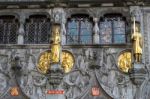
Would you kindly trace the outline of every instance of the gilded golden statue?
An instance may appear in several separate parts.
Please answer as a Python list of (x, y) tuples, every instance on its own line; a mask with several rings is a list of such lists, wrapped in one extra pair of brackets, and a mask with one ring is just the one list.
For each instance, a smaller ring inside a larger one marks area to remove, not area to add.
[(52, 31), (52, 40), (50, 50), (48, 50), (42, 53), (39, 58), (38, 62), (38, 66), (37, 67), (40, 72), (44, 74), (46, 74), (50, 68), (53, 63), (56, 64), (54, 63), (58, 64), (58, 63), (62, 65), (61, 67), (62, 67), (65, 73), (66, 73), (70, 72), (73, 66), (75, 61), (74, 62), (74, 58), (72, 54), (68, 51), (63, 50), (62, 52), (61, 47), (61, 40), (60, 29), (60, 25), (55, 24), (54, 26), (53, 24)]
[(131, 38), (133, 43), (133, 50), (134, 58), (135, 62), (141, 62), (142, 58), (142, 45), (143, 47), (142, 40), (142, 36), (140, 32), (140, 28), (138, 24), (135, 24), (135, 17), (134, 19), (134, 26), (133, 30), (134, 28), (134, 33), (133, 33)]
[(54, 27), (53, 25), (52, 31), (52, 35), (53, 33), (52, 38), (51, 51), (51, 52), (52, 58), (51, 56), (52, 62), (58, 63), (56, 62), (59, 62), (60, 58), (60, 26), (59, 25), (55, 25)]

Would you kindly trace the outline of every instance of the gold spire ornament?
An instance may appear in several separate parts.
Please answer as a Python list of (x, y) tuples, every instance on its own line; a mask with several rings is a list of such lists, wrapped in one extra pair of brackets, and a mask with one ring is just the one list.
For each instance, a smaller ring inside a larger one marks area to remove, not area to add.
[(142, 36), (140, 32), (140, 26), (139, 25), (141, 24), (136, 24), (135, 21), (135, 17), (132, 19), (134, 20), (133, 29), (134, 33), (132, 33), (131, 40), (132, 38), (133, 48), (134, 62), (139, 62), (139, 64), (142, 60), (142, 49), (143, 45), (142, 42), (143, 44), (142, 40)]

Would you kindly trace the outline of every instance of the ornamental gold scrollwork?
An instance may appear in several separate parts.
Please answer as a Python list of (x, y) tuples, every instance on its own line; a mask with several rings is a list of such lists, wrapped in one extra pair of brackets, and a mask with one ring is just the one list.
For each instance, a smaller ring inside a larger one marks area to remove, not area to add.
[(131, 58), (132, 60), (131, 56), (132, 58), (131, 53), (130, 51), (126, 51), (126, 52), (121, 53), (118, 58), (118, 66), (121, 71), (125, 73), (128, 73), (129, 69), (133, 68), (132, 67)]
[(40, 56), (39, 58), (37, 67), (40, 72), (45, 74), (45, 72), (46, 74), (48, 70), (50, 65), (51, 57), (50, 59), (51, 55), (51, 53), (48, 49), (48, 51), (43, 52)]
[[(50, 50), (43, 52), (39, 58), (38, 64), (37, 67), (40, 72), (44, 74), (46, 74), (48, 70), (50, 67), (51, 63), (53, 63), (51, 60), (52, 56), (51, 58), (51, 54), (52, 54)], [(73, 67), (73, 66), (75, 62), (73, 55), (68, 51), (64, 50), (63, 49), (61, 57), (62, 61), (61, 66), (63, 69), (65, 73), (66, 73), (70, 72)]]
[(73, 55), (71, 53), (67, 51), (63, 51), (62, 54), (62, 68), (63, 68), (65, 73), (66, 73), (70, 72), (73, 67), (73, 66), (75, 62)]

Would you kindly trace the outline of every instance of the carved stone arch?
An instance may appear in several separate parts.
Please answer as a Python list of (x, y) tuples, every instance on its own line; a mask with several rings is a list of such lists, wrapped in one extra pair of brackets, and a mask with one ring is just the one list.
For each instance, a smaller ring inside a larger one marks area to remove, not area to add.
[(0, 12), (0, 16), (11, 16), (15, 18), (17, 20), (19, 20), (19, 14), (12, 12)]
[(122, 15), (122, 16), (126, 18), (127, 23), (131, 22), (130, 21), (130, 13), (129, 9), (125, 8), (120, 8), (116, 7), (118, 8), (105, 8), (102, 10), (101, 11), (101, 16), (99, 17), (102, 17), (106, 14), (112, 13), (113, 14), (118, 14), (118, 13)]
[(81, 9), (72, 9), (66, 10), (66, 16), (67, 14), (66, 18), (71, 18), (72, 15), (79, 14), (85, 14), (90, 16), (88, 17), (93, 17), (91, 13), (89, 13), (88, 9), (83, 9), (79, 8)]
[(27, 14), (26, 19), (29, 19), (30, 16), (35, 16), (38, 15), (36, 16), (40, 15), (44, 15), (48, 18), (51, 18), (50, 14), (47, 12), (31, 12)]

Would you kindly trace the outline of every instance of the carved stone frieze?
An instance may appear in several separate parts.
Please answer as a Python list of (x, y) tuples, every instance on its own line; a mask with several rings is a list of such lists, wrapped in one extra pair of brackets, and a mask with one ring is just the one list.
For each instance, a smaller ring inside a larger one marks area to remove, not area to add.
[[(108, 97), (118, 99), (123, 98), (121, 99), (133, 98), (135, 90), (133, 89), (134, 85), (129, 81), (129, 77), (118, 70), (116, 63), (116, 59), (118, 55), (122, 50), (123, 49), (107, 48), (100, 49), (98, 48), (83, 48), (79, 49), (75, 48), (73, 49), (67, 49), (71, 52), (72, 52), (76, 60), (75, 59), (75, 64), (71, 72), (67, 73), (64, 77), (63, 80), (60, 85), (59, 88), (64, 90), (65, 91), (64, 96), (68, 99), (91, 99), (92, 95), (91, 94), (91, 90), (93, 86), (97, 86), (101, 89), (100, 91), (100, 96), (97, 96), (101, 99)], [(36, 64), (37, 66), (38, 55), (39, 57), (40, 53), (44, 51), (44, 49), (26, 49), (18, 50), (20, 49), (16, 50), (12, 50), (9, 56), (13, 58), (13, 56), (17, 56), (20, 57), (21, 65), (22, 69), (21, 71), (21, 75), (17, 77), (17, 81), (19, 85), (20, 88), (25, 95), (31, 99), (42, 99), (46, 97), (47, 97), (46, 90), (50, 89), (52, 85), (48, 84), (48, 80), (49, 76), (46, 76), (37, 71)], [(5, 60), (4, 62), (8, 64), (10, 63)], [(133, 94), (127, 95), (132, 92)], [(105, 94), (106, 91), (108, 95)], [(4, 77), (7, 81), (6, 77)], [(5, 85), (6, 87), (6, 83), (4, 83)]]

